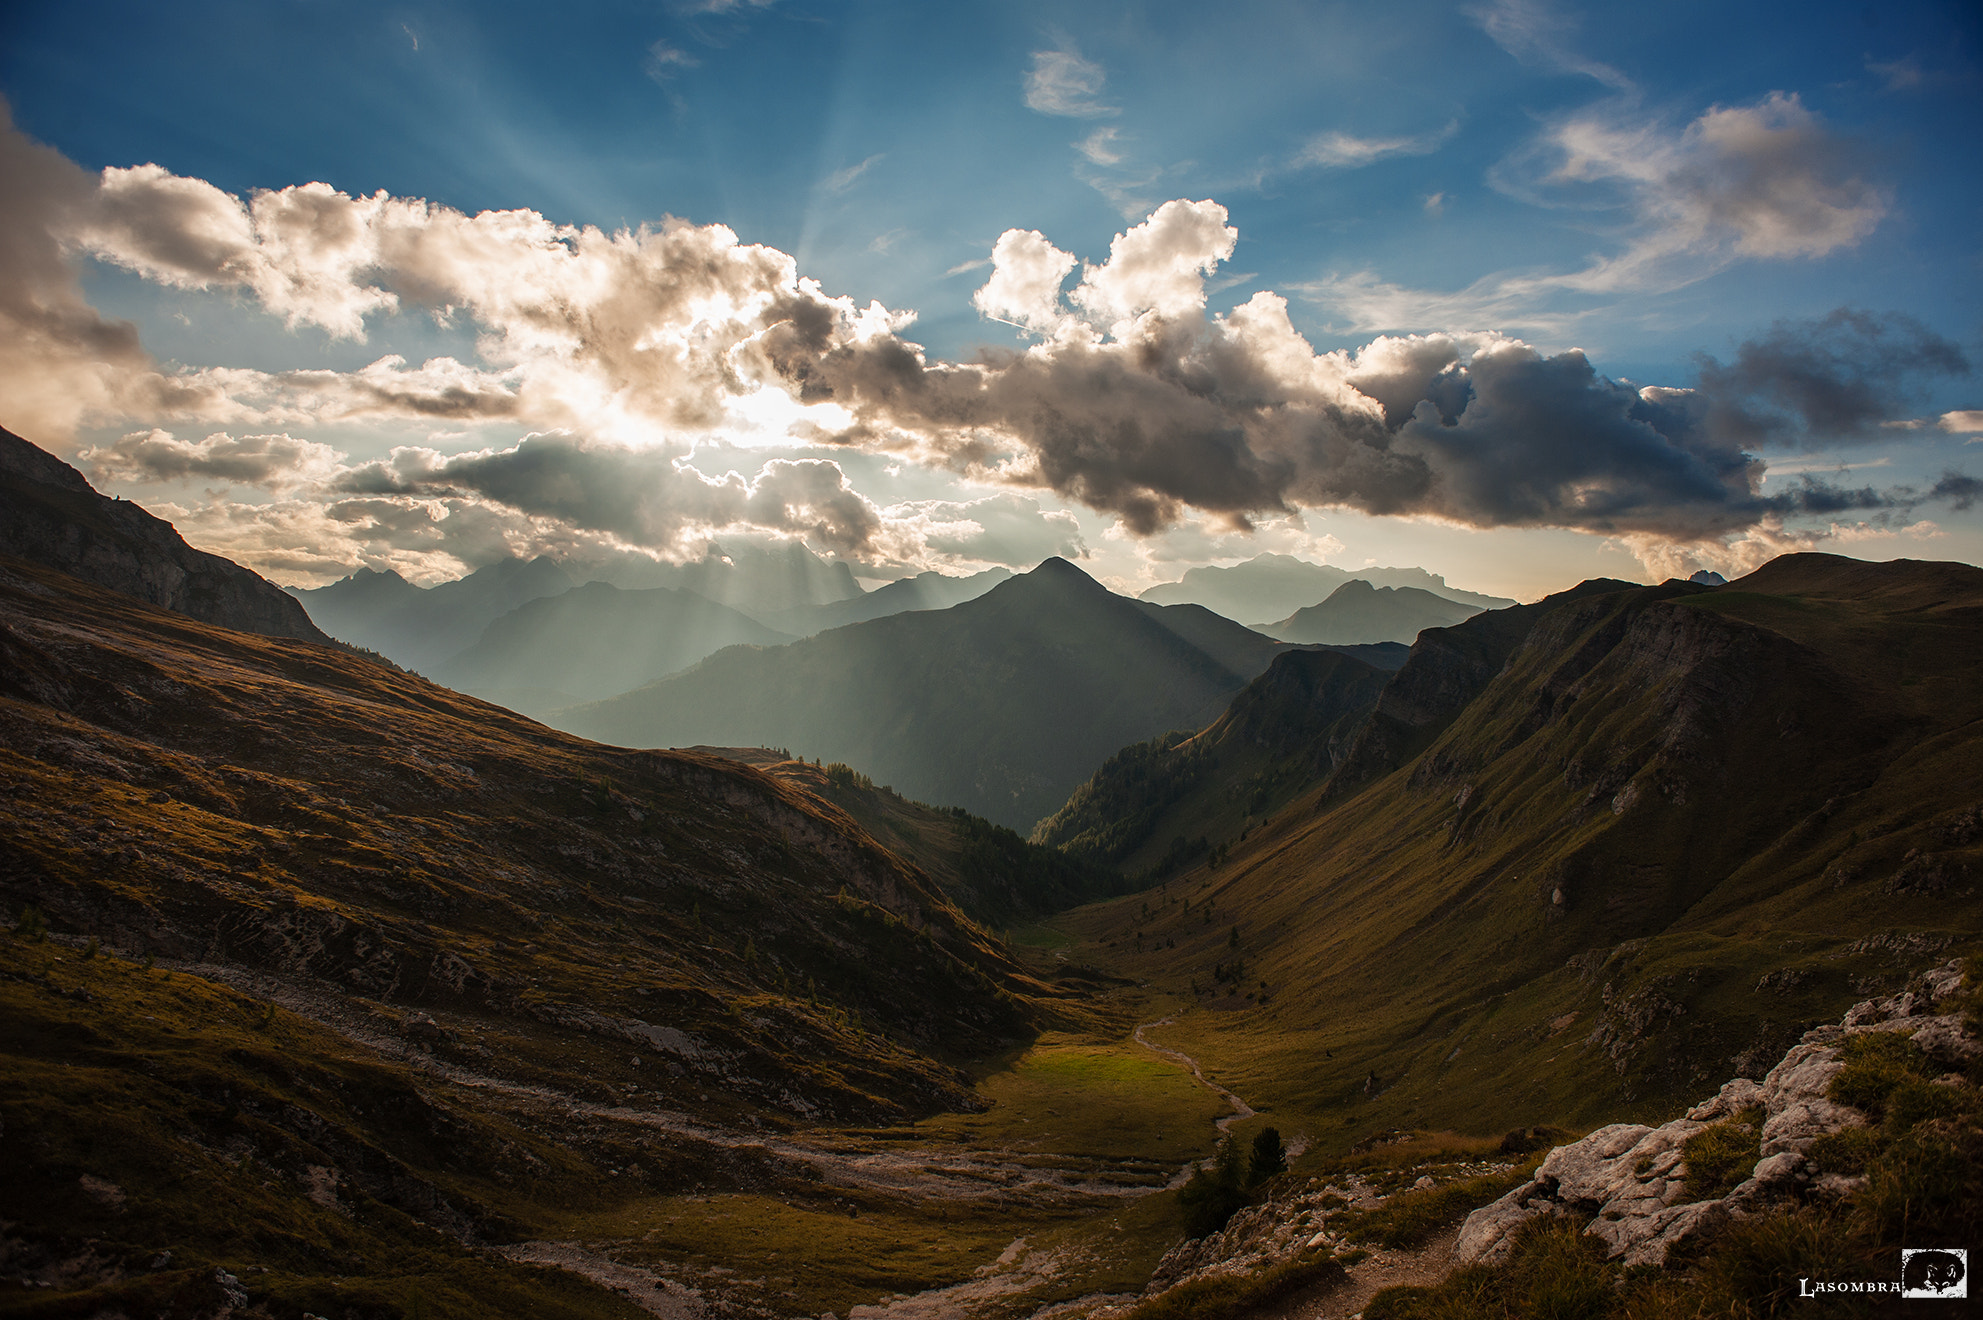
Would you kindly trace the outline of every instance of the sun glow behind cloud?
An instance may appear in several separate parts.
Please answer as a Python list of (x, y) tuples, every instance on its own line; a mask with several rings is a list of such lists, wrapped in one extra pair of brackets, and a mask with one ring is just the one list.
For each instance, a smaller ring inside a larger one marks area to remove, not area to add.
[[(5, 141), (16, 271), (5, 419), (40, 438), (86, 437), (105, 478), (184, 501), (337, 508), (343, 555), (423, 553), (433, 532), (474, 556), (499, 522), (509, 548), (582, 533), (674, 555), (713, 535), (801, 536), (877, 572), (945, 563), (1008, 524), (942, 509), (1011, 495), (1032, 529), (1009, 544), (1077, 544), (1118, 566), (1195, 544), (1238, 556), (1301, 519), (1325, 554), (1328, 525), (1581, 530), (1598, 542), (1716, 553), (1777, 521), (1785, 538), (1863, 522), (1896, 528), (1916, 505), (1962, 498), (1919, 454), (1961, 455), (1972, 400), (1953, 389), (1974, 351), (1947, 341), (1947, 317), (1825, 316), (1844, 299), (1796, 306), (1784, 333), (1759, 333), (1753, 314), (1672, 330), (1736, 270), (1837, 271), (1878, 255), (1916, 217), (1839, 94), (1770, 72), (1713, 106), (1655, 93), (1637, 47), (1558, 8), (1510, 0), (1426, 25), (1425, 39), (1467, 38), (1451, 77), (1389, 76), (1382, 97), (1356, 61), (1397, 24), (1370, 18), (1328, 29), (1330, 85), (1289, 101), (1273, 70), (1300, 64), (1301, 22), (1275, 51), (1246, 51), (1217, 37), (1037, 26), (972, 37), (986, 69), (935, 71), (879, 86), (859, 44), (847, 46), (830, 107), (771, 165), (734, 96), (718, 130), (712, 94), (752, 79), (771, 38), (816, 55), (771, 9), (651, 25), (625, 56), (639, 92), (720, 147), (738, 205), (707, 188), (680, 209), (737, 226), (671, 220), (658, 205), (603, 210), (516, 188), (472, 192), (488, 209), (313, 184), (259, 191), (152, 164), (89, 173), (13, 134)], [(280, 355), (229, 354), (163, 323), (181, 291), (212, 320), (232, 303), (294, 330)], [(968, 114), (949, 127), (872, 112), (934, 79)], [(598, 507), (551, 507), (515, 483), (532, 470), (595, 492)], [(1619, 351), (1618, 327), (1664, 316), (1663, 355)], [(1901, 456), (1892, 467), (1789, 470), (1813, 448), (1858, 464), (1876, 447)], [(142, 282), (150, 300), (94, 307), (82, 291)], [(422, 29), (421, 69), (442, 67), (460, 43)], [(608, 509), (614, 481), (641, 485), (638, 516)], [(1878, 94), (1927, 97), (1931, 83), (1885, 79)], [(1507, 242), (1511, 215), (1533, 220), (1534, 242)], [(1861, 400), (1843, 411), (1813, 403), (1827, 388)], [(344, 168), (338, 180), (408, 177)]]

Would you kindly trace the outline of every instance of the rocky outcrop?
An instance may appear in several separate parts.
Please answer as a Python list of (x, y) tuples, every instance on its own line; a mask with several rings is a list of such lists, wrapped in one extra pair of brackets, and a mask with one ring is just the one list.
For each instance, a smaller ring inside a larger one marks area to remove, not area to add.
[(190, 547), (171, 526), (135, 504), (102, 496), (73, 468), (20, 437), (0, 429), (0, 554), (26, 559), (204, 622), (251, 633), (321, 642), (329, 640), (309, 619), (301, 604), (258, 575), (226, 559)]
[[(1960, 965), (1952, 961), (1927, 973), (1902, 994), (1856, 1004), (1838, 1024), (1808, 1031), (1761, 1082), (1740, 1078), (1730, 1081), (1715, 1096), (1660, 1127), (1617, 1123), (1550, 1152), (1530, 1182), (1467, 1217), (1454, 1252), (1459, 1263), (1505, 1260), (1520, 1226), (1540, 1216), (1588, 1218), (1587, 1233), (1607, 1243), (1608, 1255), (1629, 1265), (1664, 1263), (1669, 1249), (1697, 1232), (1776, 1200), (1850, 1192), (1854, 1182), (1834, 1175), (1815, 1175), (1804, 1155), (1825, 1134), (1867, 1124), (1867, 1116), (1828, 1097), (1830, 1083), (1844, 1068), (1841, 1044), (1852, 1034), (1903, 1031), (1928, 1055), (1955, 1064), (1983, 1052), (1983, 1045), (1966, 1035), (1960, 1015), (1935, 1013), (1936, 1003), (1960, 989)], [(1685, 1149), (1689, 1140), (1715, 1123), (1737, 1120), (1760, 1111), (1760, 1155), (1744, 1180), (1725, 1196), (1688, 1200)]]

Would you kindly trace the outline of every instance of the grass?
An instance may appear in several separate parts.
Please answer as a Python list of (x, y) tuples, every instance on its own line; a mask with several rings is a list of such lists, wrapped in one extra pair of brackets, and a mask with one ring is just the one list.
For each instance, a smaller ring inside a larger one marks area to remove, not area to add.
[(1068, 1034), (1048, 1033), (1006, 1067), (989, 1073), (978, 1083), (977, 1095), (990, 1106), (982, 1112), (941, 1114), (917, 1123), (914, 1131), (928, 1140), (1021, 1151), (1049, 1151), (1072, 1157), (1163, 1168), (1165, 1177), (1188, 1160), (1209, 1156), (1213, 1145), (1213, 1120), (1231, 1111), (1179, 1066), (1129, 1042), (1103, 1043)]
[(1756, 1106), (1728, 1120), (1710, 1125), (1688, 1138), (1683, 1149), (1686, 1168), (1685, 1198), (1689, 1203), (1723, 1197), (1748, 1177), (1760, 1157), (1763, 1110)]
[(1221, 1320), (1278, 1302), (1312, 1287), (1344, 1277), (1344, 1263), (1327, 1250), (1311, 1249), (1267, 1269), (1249, 1274), (1220, 1275), (1190, 1280), (1132, 1308), (1124, 1320)]
[[(216, 1268), (241, 1277), (252, 1298), (283, 1311), (333, 1313), (352, 1305), (383, 1316), (400, 1316), (415, 1291), (449, 1316), (621, 1317), (637, 1314), (616, 1298), (568, 1276), (517, 1266), (472, 1251), (416, 1218), (432, 1194), (473, 1210), (473, 1165), (536, 1143), (520, 1130), (437, 1109), (401, 1076), (352, 1055), (344, 1043), (267, 1004), (190, 975), (151, 970), (105, 952), (87, 959), (58, 946), (0, 938), (0, 1052), (9, 1080), (0, 1107), (14, 1153), (0, 1188), (0, 1212), (31, 1259), (100, 1258), (116, 1277), (102, 1285), (29, 1296), (42, 1314), (157, 1311), (206, 1304)], [(546, 1142), (534, 1153), (548, 1174), (542, 1195), (583, 1200), (587, 1181)], [(335, 1204), (311, 1197), (311, 1169), (334, 1169)], [(430, 1160), (442, 1132), (456, 1162), (453, 1169)], [(0, 1288), (0, 1310), (25, 1300), (10, 1281)], [(171, 1267), (153, 1273), (149, 1263), (168, 1249)], [(484, 1215), (483, 1231), (500, 1231), (500, 1215)]]

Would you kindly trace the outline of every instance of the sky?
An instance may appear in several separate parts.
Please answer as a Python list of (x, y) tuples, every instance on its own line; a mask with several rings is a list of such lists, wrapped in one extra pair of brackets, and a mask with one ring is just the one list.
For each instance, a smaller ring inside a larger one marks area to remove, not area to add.
[(1457, 586), (1529, 599), (1595, 575), (1650, 581), (1707, 567), (1733, 576), (1785, 551), (1983, 561), (1983, 182), (1975, 168), (1983, 20), (1973, 3), (1579, 5), (1507, 0), (1462, 4), (805, 3), (801, 0), (629, 0), (559, 7), (268, 0), (78, 6), (21, 1), (0, 19), (0, 422), (174, 522), (188, 539), (291, 585), (320, 585), (365, 566), (438, 582), (510, 555), (552, 554), (574, 564), (698, 557), (728, 540), (797, 538), (869, 580), (1070, 558), (1124, 591), (1271, 551), (1342, 565), (1422, 565)]

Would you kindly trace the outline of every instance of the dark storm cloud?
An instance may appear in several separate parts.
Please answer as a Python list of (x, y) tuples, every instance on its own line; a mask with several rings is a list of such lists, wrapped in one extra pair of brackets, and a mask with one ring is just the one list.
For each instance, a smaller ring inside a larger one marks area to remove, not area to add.
[(745, 524), (804, 536), (837, 553), (856, 553), (868, 548), (880, 526), (879, 513), (849, 485), (839, 465), (821, 460), (771, 460), (751, 479), (734, 472), (711, 479), (662, 451), (584, 445), (568, 437), (538, 434), (510, 449), (449, 456), (425, 449), (400, 449), (391, 458), (346, 470), (332, 482), (333, 489), (348, 495), (476, 498), (585, 530), (608, 533), (633, 546), (666, 547), (698, 529)]
[(1843, 307), (1818, 320), (1778, 321), (1767, 334), (1740, 345), (1727, 365), (1706, 354), (1699, 356), (1700, 388), (1714, 403), (1713, 424), (1730, 439), (1752, 446), (1862, 435), (1886, 421), (1904, 417), (1928, 379), (1968, 375), (1971, 366), (1959, 347), (1913, 318), (1899, 313), (1876, 314)]

